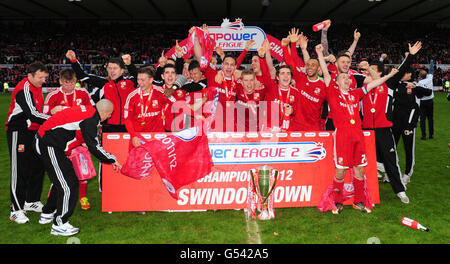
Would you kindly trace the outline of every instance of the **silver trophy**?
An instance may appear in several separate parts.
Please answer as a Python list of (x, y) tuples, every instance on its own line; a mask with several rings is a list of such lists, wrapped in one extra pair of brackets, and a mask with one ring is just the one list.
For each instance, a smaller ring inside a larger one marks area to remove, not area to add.
[(255, 168), (256, 172), (255, 175), (253, 171), (254, 170), (250, 170), (251, 180), (253, 192), (257, 194), (261, 207), (261, 212), (258, 216), (258, 219), (262, 220), (266, 220), (270, 219), (274, 217), (273, 208), (273, 200), (270, 198), (275, 187), (278, 175), (278, 171), (266, 165)]

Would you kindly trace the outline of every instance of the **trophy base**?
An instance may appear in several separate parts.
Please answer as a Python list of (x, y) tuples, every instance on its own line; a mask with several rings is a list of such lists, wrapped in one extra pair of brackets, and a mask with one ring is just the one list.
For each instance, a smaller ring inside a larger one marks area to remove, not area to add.
[(270, 220), (272, 218), (267, 210), (263, 210), (258, 216), (258, 219), (261, 220)]

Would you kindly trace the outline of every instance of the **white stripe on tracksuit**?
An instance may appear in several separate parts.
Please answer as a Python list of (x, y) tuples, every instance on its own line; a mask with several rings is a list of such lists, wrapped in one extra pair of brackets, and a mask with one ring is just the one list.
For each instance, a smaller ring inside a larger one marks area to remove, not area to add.
[(17, 151), (18, 131), (13, 131), (12, 134), (11, 158), (11, 191), (15, 201), (15, 204), (18, 206), (17, 210), (21, 210), (23, 209), (18, 201), (16, 193), (17, 183), (17, 176), (18, 178), (17, 171)]
[(60, 225), (64, 224), (61, 219), (61, 217), (67, 213), (69, 209), (70, 188), (68, 187), (67, 183), (64, 178), (61, 170), (58, 163), (53, 147), (48, 146), (47, 148), (50, 159), (56, 174), (58, 180), (62, 188), (63, 192), (63, 202), (61, 214), (56, 217), (56, 222), (59, 226)]

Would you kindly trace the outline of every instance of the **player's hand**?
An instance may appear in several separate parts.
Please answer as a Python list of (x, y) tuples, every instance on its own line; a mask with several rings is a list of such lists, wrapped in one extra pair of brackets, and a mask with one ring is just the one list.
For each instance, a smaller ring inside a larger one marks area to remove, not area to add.
[(411, 89), (416, 88), (416, 85), (414, 83), (410, 82), (406, 82), (406, 87), (407, 89)]
[(180, 47), (177, 39), (176, 42), (175, 51), (177, 58), (182, 58), (183, 54), (181, 46)]
[(329, 19), (324, 21), (326, 24), (326, 26), (321, 30), (323, 30), (327, 31), (331, 25), (331, 20)]
[(222, 48), (223, 47), (217, 46), (214, 50), (216, 54), (217, 54), (221, 57), (222, 61), (225, 56), (225, 54)]
[(223, 80), (222, 70), (218, 72), (215, 77), (215, 82), (219, 84), (220, 84), (224, 81)]
[(283, 47), (287, 47), (289, 45), (290, 41), (290, 39), (288, 38), (283, 38), (281, 41), (281, 46)]
[(292, 114), (293, 113), (293, 109), (291, 105), (287, 104), (286, 103), (284, 107), (285, 111), (285, 115), (289, 115), (288, 116)]
[(361, 38), (361, 33), (356, 30), (358, 29), (355, 29), (354, 34), (354, 40), (359, 40), (360, 36)]
[(59, 106), (56, 106), (50, 111), (52, 115), (56, 114), (58, 112), (63, 110), (63, 107), (61, 105), (57, 105)]
[(288, 37), (291, 43), (293, 42), (297, 43), (297, 42), (299, 39), (299, 29), (294, 28), (293, 27), (289, 33)]
[(133, 137), (132, 140), (132, 145), (135, 147), (137, 147), (141, 145), (141, 141), (140, 138), (136, 137)]
[(336, 57), (333, 55), (332, 54), (328, 55), (326, 58), (325, 56), (325, 61), (327, 61), (331, 63), (335, 63), (336, 61)]
[(167, 98), (168, 97), (172, 96), (175, 91), (175, 89), (171, 88), (167, 88), (164, 90), (164, 94)]
[(247, 41), (245, 45), (245, 50), (248, 51), (250, 50), (255, 43), (255, 40), (251, 39)]
[(303, 31), (299, 36), (298, 42), (297, 43), (300, 47), (302, 50), (306, 50), (307, 48), (308, 43), (308, 39), (307, 37), (303, 35)]
[(204, 32), (208, 35), (209, 35), (209, 29), (207, 25), (205, 24), (203, 24), (202, 27), (201, 27)]
[(408, 43), (409, 48), (409, 52), (411, 55), (415, 55), (422, 47), (422, 42), (418, 41), (413, 45), (412, 47), (410, 43)]
[(112, 164), (114, 171), (119, 172), (120, 172), (120, 171), (122, 167), (120, 163), (116, 161), (116, 162)]
[(261, 90), (265, 88), (263, 86), (262, 83), (257, 80), (255, 82), (255, 90)]
[(164, 67), (167, 63), (167, 59), (164, 55), (164, 50), (163, 50), (159, 59), (158, 60), (159, 63), (161, 67)]
[(369, 63), (366, 61), (361, 61), (358, 66), (360, 68), (364, 70), (368, 70), (369, 68)]
[(128, 54), (124, 54), (126, 55), (122, 55), (122, 60), (123, 60), (125, 65), (130, 65), (131, 63), (131, 56)]
[(260, 58), (264, 58), (265, 56), (266, 51), (264, 47), (265, 46), (261, 46), (257, 48), (257, 51), (258, 55)]
[(72, 61), (76, 60), (76, 56), (74, 51), (72, 50), (68, 50), (66, 53), (66, 58), (70, 60), (71, 61)]
[(399, 72), (399, 70), (395, 68), (394, 67), (388, 75), (392, 77), (393, 76), (397, 73)]
[(318, 56), (323, 56), (323, 48), (322, 44), (319, 44), (315, 46), (315, 49)]

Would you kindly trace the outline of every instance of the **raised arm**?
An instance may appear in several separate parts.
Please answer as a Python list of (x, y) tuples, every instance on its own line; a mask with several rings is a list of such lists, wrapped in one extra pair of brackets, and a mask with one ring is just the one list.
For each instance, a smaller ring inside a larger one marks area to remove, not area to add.
[(236, 60), (236, 69), (238, 69), (244, 60), (248, 52), (255, 43), (256, 42), (252, 39), (246, 42), (244, 50), (242, 52)]
[[(299, 37), (298, 43), (299, 43), (302, 53), (303, 57), (303, 61), (306, 62), (310, 59), (310, 56), (307, 50), (308, 42), (308, 38), (301, 33)], [(325, 49), (324, 47), (324, 51), (325, 53)]]
[(268, 41), (266, 40), (264, 40), (264, 42), (262, 46), (258, 47), (258, 49), (257, 50), (260, 62), (260, 66), (263, 79), (263, 82), (266, 88), (266, 89), (271, 87), (272, 85), (272, 80), (270, 71), (266, 62), (265, 56), (268, 48), (267, 49), (268, 45), (267, 46)]
[(75, 71), (77, 79), (78, 79), (83, 82), (85, 82), (96, 87), (102, 88), (108, 81), (106, 78), (91, 74), (88, 74), (83, 71), (81, 64), (78, 60), (74, 51), (69, 49), (66, 53), (66, 58), (69, 59), (72, 66), (72, 69)]
[(272, 79), (275, 79), (276, 74), (276, 70), (273, 64), (273, 60), (270, 51), (270, 45), (268, 41), (267, 42), (268, 48), (266, 52), (265, 58), (270, 74)]
[[(298, 55), (296, 46), (300, 39), (300, 36), (304, 37), (302, 32), (299, 36), (299, 29), (292, 28), (290, 32), (288, 37), (290, 40), (291, 45), (291, 49), (290, 53), (293, 61), (294, 61), (295, 65), (295, 67), (300, 67), (298, 68), (304, 67), (304, 62)], [(307, 60), (304, 57), (305, 61)]]
[(325, 63), (324, 54), (323, 56), (324, 49), (322, 45), (320, 44), (318, 45), (316, 45), (315, 49), (317, 54), (320, 66), (323, 73), (324, 83), (325, 81), (326, 86), (328, 86), (331, 80), (331, 76), (328, 71), (326, 61)]
[(378, 79), (374, 80), (367, 84), (366, 88), (367, 92), (368, 92), (374, 88), (378, 86), (383, 84), (385, 82), (390, 78), (393, 77), (397, 72), (398, 74), (398, 69), (394, 68), (393, 68), (390, 73)]
[[(324, 21), (326, 22), (326, 26), (322, 29), (321, 34), (321, 42), (323, 49), (324, 55), (326, 58), (329, 54), (328, 47), (327, 32), (329, 28), (331, 25), (331, 20), (327, 19), (329, 20)], [(305, 57), (304, 60), (306, 61)]]
[(349, 46), (348, 52), (350, 56), (351, 58), (355, 50), (360, 37), (361, 37), (361, 33), (356, 30), (358, 29), (355, 29), (354, 34), (354, 38), (353, 42), (350, 47)]
[(126, 67), (128, 71), (129, 75), (127, 78), (132, 81), (133, 81), (135, 87), (139, 86), (138, 85), (137, 80), (137, 68), (131, 60), (131, 56), (128, 54), (126, 54), (122, 56), (122, 60), (123, 60)]

